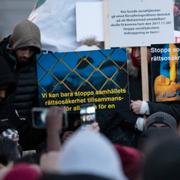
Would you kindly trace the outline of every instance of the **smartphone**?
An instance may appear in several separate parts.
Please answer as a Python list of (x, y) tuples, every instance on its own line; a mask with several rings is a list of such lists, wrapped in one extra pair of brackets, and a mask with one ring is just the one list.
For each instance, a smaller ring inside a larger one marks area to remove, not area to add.
[[(32, 123), (33, 127), (37, 128), (41, 128), (42, 129), (46, 128), (46, 117), (48, 110), (48, 108), (38, 107), (34, 107), (32, 110)], [(64, 111), (63, 116), (63, 129), (64, 129), (68, 127), (68, 120), (67, 113), (68, 112)]]
[(93, 104), (87, 104), (82, 106), (81, 105), (80, 111), (80, 115), (81, 123), (82, 125), (86, 125), (91, 124), (96, 121), (96, 106)]

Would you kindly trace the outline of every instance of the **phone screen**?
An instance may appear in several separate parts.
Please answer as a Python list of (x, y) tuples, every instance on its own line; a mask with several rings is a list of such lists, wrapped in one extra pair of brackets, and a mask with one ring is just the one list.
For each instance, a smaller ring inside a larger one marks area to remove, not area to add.
[(94, 105), (85, 105), (81, 107), (80, 110), (80, 116), (82, 124), (90, 124), (96, 121), (96, 106)]
[(32, 121), (33, 127), (38, 128), (45, 128), (46, 126), (46, 117), (48, 109), (46, 108), (41, 108), (35, 107), (37, 108), (33, 108), (32, 111)]

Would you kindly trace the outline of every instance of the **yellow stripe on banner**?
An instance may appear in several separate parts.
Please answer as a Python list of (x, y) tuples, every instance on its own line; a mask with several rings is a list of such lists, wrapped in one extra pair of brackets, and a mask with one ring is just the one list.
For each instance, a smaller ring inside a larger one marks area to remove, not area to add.
[(178, 53), (177, 48), (175, 44), (171, 44), (169, 45), (170, 51), (170, 63), (169, 61), (170, 65), (170, 81), (172, 82), (176, 82), (177, 76), (177, 71), (178, 57)]

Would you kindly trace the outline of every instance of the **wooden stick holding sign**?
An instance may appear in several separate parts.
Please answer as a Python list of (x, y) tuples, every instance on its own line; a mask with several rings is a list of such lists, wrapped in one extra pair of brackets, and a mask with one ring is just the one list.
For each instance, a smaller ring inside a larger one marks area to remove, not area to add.
[(109, 0), (104, 0), (103, 9), (104, 9), (103, 12), (103, 16), (104, 30), (104, 45), (105, 49), (109, 49), (110, 47), (110, 40), (109, 25), (109, 12), (108, 14), (109, 10)]
[(142, 96), (143, 100), (148, 101), (149, 99), (149, 85), (148, 70), (148, 56), (147, 47), (141, 47), (141, 70), (142, 86)]

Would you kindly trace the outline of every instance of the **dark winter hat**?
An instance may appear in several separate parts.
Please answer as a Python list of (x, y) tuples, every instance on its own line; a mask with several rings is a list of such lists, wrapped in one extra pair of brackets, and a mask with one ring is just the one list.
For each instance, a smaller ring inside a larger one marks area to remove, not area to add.
[[(175, 118), (171, 115), (167, 113), (163, 112), (158, 112), (153, 114), (147, 118), (147, 122), (145, 125), (144, 131), (139, 140), (139, 144), (140, 148), (142, 148), (144, 152), (149, 151), (157, 144), (165, 139), (170, 136), (174, 136), (176, 135), (176, 131), (177, 125)], [(164, 126), (157, 127), (153, 125), (156, 123), (166, 125)]]
[(2, 87), (7, 87), (8, 92), (9, 91), (13, 91), (15, 88), (15, 80), (14, 75), (11, 71), (10, 68), (5, 60), (1, 55), (0, 58), (0, 89), (4, 88)]
[(28, 20), (24, 20), (15, 26), (13, 33), (10, 38), (10, 48), (14, 49), (12, 50), (17, 50), (17, 49), (25, 47), (35, 47), (40, 53), (41, 47), (41, 37), (39, 28), (33, 23), (32, 22)]
[(145, 129), (149, 129), (147, 128), (151, 127), (152, 124), (156, 123), (160, 123), (165, 124), (170, 128), (176, 130), (177, 126), (177, 123), (175, 118), (171, 115), (167, 113), (163, 112), (157, 112), (153, 114), (147, 118), (147, 122), (145, 128)]

